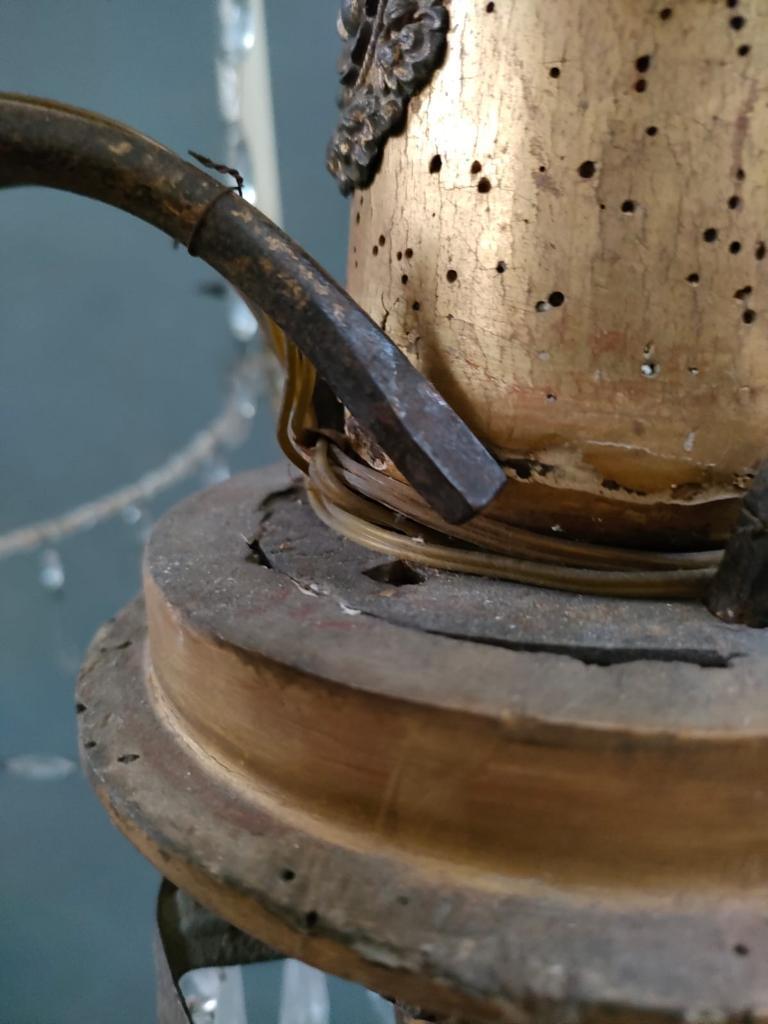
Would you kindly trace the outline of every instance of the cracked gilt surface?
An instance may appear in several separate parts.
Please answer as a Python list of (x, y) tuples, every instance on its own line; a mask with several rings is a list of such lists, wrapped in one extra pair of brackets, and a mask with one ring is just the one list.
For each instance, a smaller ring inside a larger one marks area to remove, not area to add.
[(389, 141), (374, 185), (353, 198), (348, 280), (351, 292), (500, 457), (536, 459), (550, 467), (541, 488), (591, 493), (595, 500), (649, 507), (658, 503), (700, 504), (738, 495), (767, 449), (768, 291), (763, 283), (768, 227), (768, 194), (764, 187), (768, 108), (759, 98), (768, 84), (768, 11), (755, 0), (738, 0), (737, 11), (716, 0), (680, 0), (666, 9), (653, 2), (567, 0), (486, 4), (484, 0), (452, 0), (446, 59), (429, 88), (412, 100), (406, 132)]

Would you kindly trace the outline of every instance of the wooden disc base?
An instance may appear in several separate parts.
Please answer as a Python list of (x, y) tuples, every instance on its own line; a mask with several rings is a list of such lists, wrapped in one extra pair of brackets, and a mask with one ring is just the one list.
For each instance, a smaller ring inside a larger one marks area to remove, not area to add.
[(744, 1020), (768, 1017), (768, 784), (768, 680), (762, 635), (717, 623), (696, 605), (613, 604), (614, 615), (585, 599), (389, 565), (334, 536), (310, 518), (282, 469), (244, 475), (180, 504), (157, 525), (146, 553), (144, 596), (98, 633), (81, 674), (78, 695), (83, 755), (91, 779), (116, 824), (167, 877), (221, 916), (277, 949), (410, 1004), (466, 1021)]

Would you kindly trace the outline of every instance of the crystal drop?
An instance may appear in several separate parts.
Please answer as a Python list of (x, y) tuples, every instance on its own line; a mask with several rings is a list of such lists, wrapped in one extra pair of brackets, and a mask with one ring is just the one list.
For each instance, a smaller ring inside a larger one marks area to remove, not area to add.
[(235, 379), (233, 390), (233, 397), (238, 415), (242, 420), (252, 420), (256, 415), (258, 404), (257, 388), (258, 384), (258, 380), (248, 380), (241, 377)]
[(225, 461), (219, 457), (213, 457), (204, 464), (200, 475), (201, 483), (207, 487), (213, 486), (223, 482), (229, 478), (231, 474), (229, 467)]
[(191, 1018), (192, 1024), (215, 1024), (215, 1018), (216, 1000), (212, 999), (204, 1000), (197, 996), (192, 996), (187, 1001), (187, 1005)]
[(56, 781), (72, 774), (76, 771), (76, 763), (70, 759), (58, 755), (26, 754), (8, 758), (4, 763), (5, 768), (8, 773), (29, 781)]
[(227, 968), (200, 968), (187, 973), (181, 981), (181, 987), (193, 1024), (247, 1024), (247, 1017), (241, 967), (229, 967)]
[(123, 521), (134, 530), (137, 542), (142, 545), (147, 541), (152, 528), (152, 517), (146, 509), (135, 503), (131, 503), (123, 508), (120, 514)]
[(65, 574), (61, 558), (58, 552), (54, 549), (47, 549), (42, 552), (40, 563), (39, 581), (44, 588), (53, 592), (61, 591), (65, 582)]
[(137, 524), (141, 519), (143, 514), (141, 508), (137, 505), (132, 503), (125, 506), (121, 511), (121, 517), (126, 524), (133, 526)]
[(220, 47), (227, 56), (235, 59), (242, 56), (253, 47), (255, 40), (255, 26), (254, 13), (250, 0), (219, 0), (218, 6), (220, 29)]
[(216, 1011), (220, 989), (219, 971), (215, 968), (201, 968), (187, 973), (181, 981), (181, 987), (193, 1024), (215, 1024)]
[(244, 419), (250, 420), (255, 417), (257, 409), (255, 402), (250, 398), (244, 397), (240, 399), (239, 398), (237, 407), (239, 415)]
[(229, 298), (228, 309), (228, 324), (231, 332), (238, 341), (247, 342), (253, 339), (258, 331), (258, 324), (255, 317), (246, 304), (240, 297), (233, 293)]

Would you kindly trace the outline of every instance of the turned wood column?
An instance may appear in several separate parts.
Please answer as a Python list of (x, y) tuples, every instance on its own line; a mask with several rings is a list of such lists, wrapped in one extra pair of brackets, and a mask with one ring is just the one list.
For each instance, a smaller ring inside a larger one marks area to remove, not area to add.
[[(689, 547), (721, 541), (757, 462), (768, 453), (768, 261), (767, 139), (768, 9), (755, 0), (676, 0), (668, 5), (647, 0), (495, 0), (452, 0), (446, 58), (430, 83), (410, 104), (405, 132), (388, 140), (374, 184), (353, 196), (348, 282), (351, 292), (505, 463), (511, 480), (493, 512), (510, 522), (623, 543)], [(392, 471), (386, 461), (370, 457), (378, 469)]]

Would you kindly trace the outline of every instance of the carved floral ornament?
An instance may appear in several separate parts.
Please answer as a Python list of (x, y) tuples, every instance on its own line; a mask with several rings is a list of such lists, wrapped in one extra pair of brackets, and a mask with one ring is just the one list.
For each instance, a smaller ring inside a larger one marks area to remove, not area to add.
[(426, 85), (443, 58), (449, 18), (442, 0), (343, 0), (338, 25), (344, 46), (338, 65), (342, 89), (339, 101), (341, 113), (337, 128), (328, 148), (327, 165), (345, 195), (370, 184), (378, 168), (386, 138), (402, 127), (409, 99)]

